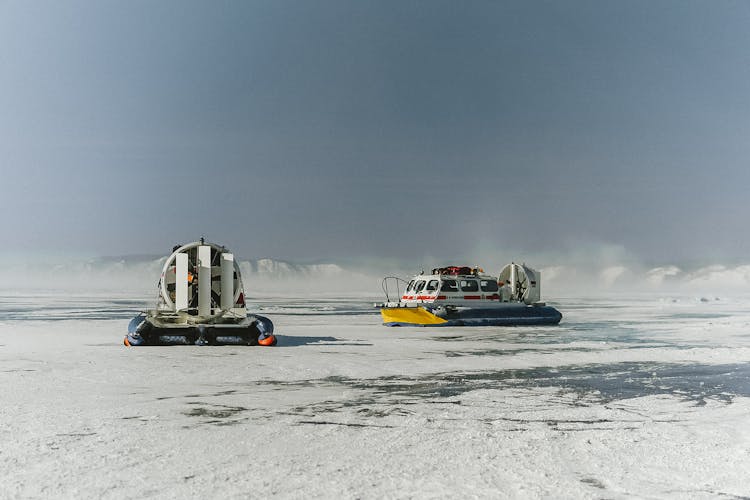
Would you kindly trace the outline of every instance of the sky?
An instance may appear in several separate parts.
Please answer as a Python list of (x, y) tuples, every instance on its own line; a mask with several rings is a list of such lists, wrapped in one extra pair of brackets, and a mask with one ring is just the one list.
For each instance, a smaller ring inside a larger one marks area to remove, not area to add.
[(0, 1), (0, 231), (6, 252), (96, 255), (167, 254), (173, 244), (207, 237), (247, 258), (270, 257), (305, 262), (344, 259), (458, 259), (490, 252), (557, 256), (599, 247), (641, 261), (657, 263), (746, 261), (750, 251), (750, 167), (750, 3), (739, 1), (311, 1)]

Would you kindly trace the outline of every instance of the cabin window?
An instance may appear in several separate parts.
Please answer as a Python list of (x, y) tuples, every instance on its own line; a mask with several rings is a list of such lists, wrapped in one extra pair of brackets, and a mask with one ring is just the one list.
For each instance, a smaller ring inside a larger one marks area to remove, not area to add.
[(433, 292), (437, 290), (438, 280), (431, 280), (427, 283), (425, 291)]
[(405, 293), (411, 291), (415, 282), (415, 280), (411, 280), (408, 284), (406, 288)]
[(492, 280), (481, 280), (480, 283), (481, 290), (485, 292), (497, 292), (498, 290), (498, 285), (496, 281)]
[(417, 293), (421, 291), (424, 287), (426, 282), (423, 280), (418, 280), (416, 284), (414, 289)]
[(460, 287), (462, 291), (467, 292), (471, 292), (478, 291), (479, 289), (479, 285), (477, 281), (473, 280), (461, 280), (460, 283)]
[(457, 284), (456, 280), (448, 279), (442, 281), (440, 289), (443, 292), (456, 292), (458, 291)]

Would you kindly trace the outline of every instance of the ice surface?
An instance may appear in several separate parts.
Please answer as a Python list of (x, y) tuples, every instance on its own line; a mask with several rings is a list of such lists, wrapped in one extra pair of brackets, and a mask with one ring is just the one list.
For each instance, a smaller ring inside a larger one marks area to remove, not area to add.
[(152, 304), (152, 296), (99, 293), (94, 294), (0, 293), (0, 497), (89, 497), (93, 498), (202, 497), (380, 498), (384, 497), (597, 498), (734, 498), (750, 496), (750, 301), (743, 297), (652, 296), (566, 297), (551, 303), (565, 314), (558, 327), (383, 328), (370, 298), (252, 298), (251, 305), (275, 321), (279, 347), (124, 347), (121, 343), (129, 317)]

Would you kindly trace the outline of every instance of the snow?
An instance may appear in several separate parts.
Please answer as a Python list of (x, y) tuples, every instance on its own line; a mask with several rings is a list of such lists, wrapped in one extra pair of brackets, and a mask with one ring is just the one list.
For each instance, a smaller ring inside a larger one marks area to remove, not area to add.
[(705, 498), (749, 496), (750, 458), (750, 302), (744, 297), (643, 296), (565, 297), (551, 303), (565, 315), (559, 327), (509, 328), (383, 328), (369, 297), (336, 300), (276, 298), (265, 302), (256, 294), (253, 304), (275, 322), (279, 347), (125, 347), (121, 344), (129, 316), (152, 301), (148, 296), (5, 293), (0, 302), (0, 498), (96, 497), (101, 498), (163, 497), (404, 498)]

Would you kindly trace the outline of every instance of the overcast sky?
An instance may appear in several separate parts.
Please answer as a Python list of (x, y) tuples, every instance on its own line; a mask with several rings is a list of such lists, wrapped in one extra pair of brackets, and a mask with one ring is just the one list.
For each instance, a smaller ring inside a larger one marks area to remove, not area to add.
[(492, 249), (551, 254), (580, 245), (611, 245), (647, 261), (744, 260), (750, 253), (750, 3), (738, 1), (564, 1), (539, 2), (277, 1), (0, 1), (0, 235), (16, 251), (107, 255), (164, 253), (175, 243), (205, 237), (228, 246), (245, 257), (272, 257), (304, 261), (360, 257), (410, 259), (423, 255), (452, 258)]

